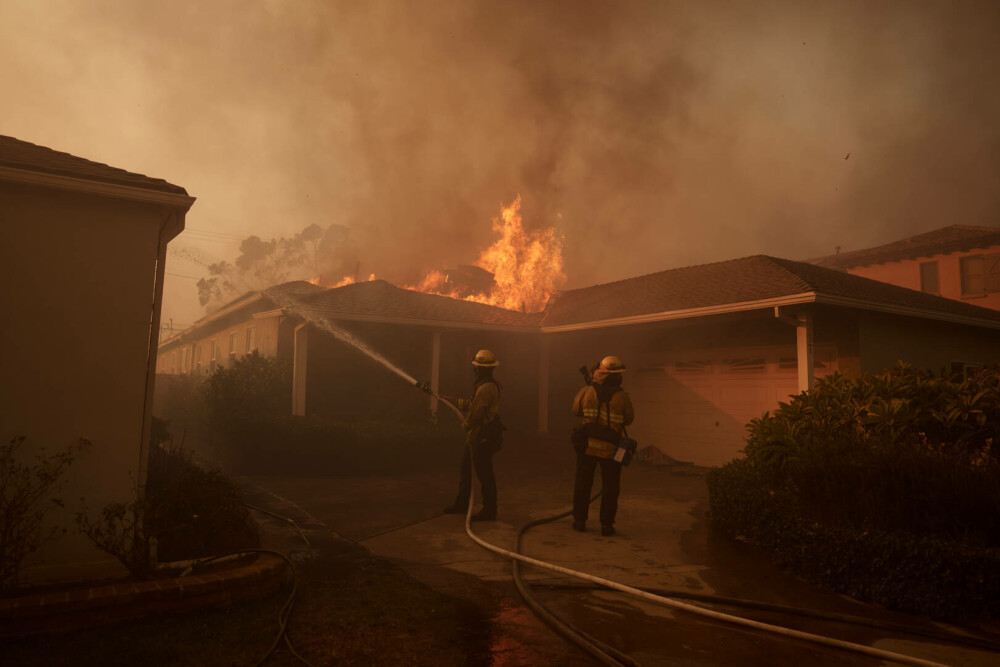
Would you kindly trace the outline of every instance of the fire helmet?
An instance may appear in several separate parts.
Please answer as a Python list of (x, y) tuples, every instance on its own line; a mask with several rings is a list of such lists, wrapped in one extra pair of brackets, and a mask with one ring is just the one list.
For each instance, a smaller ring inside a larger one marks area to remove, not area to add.
[(625, 370), (625, 366), (618, 357), (611, 355), (602, 358), (599, 366), (599, 370), (609, 373), (621, 373)]
[(472, 366), (483, 367), (495, 367), (499, 365), (499, 363), (494, 355), (491, 351), (484, 349), (477, 352), (472, 361)]

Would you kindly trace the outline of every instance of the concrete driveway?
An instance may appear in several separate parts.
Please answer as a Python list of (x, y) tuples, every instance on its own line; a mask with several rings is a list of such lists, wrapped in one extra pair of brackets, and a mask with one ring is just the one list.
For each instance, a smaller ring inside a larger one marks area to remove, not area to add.
[[(689, 466), (633, 466), (624, 471), (616, 537), (601, 538), (594, 506), (586, 534), (572, 531), (569, 518), (530, 529), (521, 548), (525, 555), (635, 587), (679, 590), (807, 608), (906, 624), (919, 633), (941, 629), (929, 621), (865, 605), (806, 583), (773, 567), (753, 549), (714, 534), (707, 519), (706, 470)], [(541, 625), (520, 601), (511, 584), (511, 561), (482, 548), (466, 536), (463, 516), (440, 514), (456, 493), (460, 449), (456, 446), (455, 460), (431, 472), (362, 477), (310, 478), (248, 478), (249, 482), (268, 490), (287, 511), (292, 504), (340, 535), (401, 566), (413, 576), (440, 590), (492, 603), (496, 622), (494, 664), (587, 664), (590, 659)], [(541, 600), (565, 620), (647, 665), (883, 665), (879, 660), (730, 626), (611, 591), (564, 588), (581, 580), (527, 565), (521, 569)], [(513, 550), (517, 532), (524, 523), (565, 512), (571, 505), (574, 455), (563, 440), (529, 437), (509, 442), (495, 459), (500, 497), (499, 521), (472, 525), (478, 535), (494, 545)], [(865, 627), (763, 611), (717, 606), (716, 610), (948, 664), (973, 667), (998, 664), (1000, 654)]]

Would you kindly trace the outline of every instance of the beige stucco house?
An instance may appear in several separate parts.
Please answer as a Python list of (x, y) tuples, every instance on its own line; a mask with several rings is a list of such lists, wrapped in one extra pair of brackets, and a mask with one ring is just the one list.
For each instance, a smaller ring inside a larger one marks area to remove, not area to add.
[(48, 524), (68, 527), (66, 535), (47, 544), (26, 562), (22, 577), (29, 582), (101, 575), (118, 570), (118, 564), (90, 544), (76, 529), (73, 519), (83, 500), (93, 516), (108, 502), (129, 500), (145, 472), (166, 246), (184, 227), (185, 215), (194, 201), (180, 186), (0, 135), (0, 307), (4, 321), (0, 331), (0, 436), (6, 441), (24, 435), (29, 457), (44, 447), (50, 453), (86, 437), (92, 444), (77, 456), (61, 494), (66, 507), (49, 512)]
[[(224, 325), (210, 318), (185, 335), (160, 345), (164, 361), (184, 345), (193, 346), (214, 336), (222, 343), (266, 318), (285, 317), (286, 328), (280, 355), (293, 364), (292, 413), (339, 418), (361, 416), (365, 405), (426, 408), (422, 396), (398, 377), (331, 336), (325, 325), (343, 328), (415, 378), (452, 395), (469, 384), (468, 363), (477, 348), (488, 347), (500, 356), (505, 423), (527, 432), (568, 433), (574, 420), (568, 407), (582, 380), (577, 369), (611, 353), (622, 357), (628, 367), (625, 383), (638, 412), (630, 432), (644, 445), (653, 445), (677, 460), (719, 466), (739, 455), (747, 422), (812, 385), (815, 379), (840, 371), (854, 375), (892, 367), (899, 360), (936, 371), (1000, 362), (1000, 312), (811, 264), (760, 255), (704, 265), (678, 268), (601, 285), (566, 291), (551, 300), (544, 312), (527, 314), (405, 290), (379, 280), (291, 296), (257, 313), (230, 311), (235, 320)], [(348, 406), (347, 415), (333, 413), (334, 408)]]
[(839, 253), (809, 261), (821, 266), (841, 270), (853, 274), (1000, 311), (1000, 227), (952, 225), (943, 228), (876, 247)]

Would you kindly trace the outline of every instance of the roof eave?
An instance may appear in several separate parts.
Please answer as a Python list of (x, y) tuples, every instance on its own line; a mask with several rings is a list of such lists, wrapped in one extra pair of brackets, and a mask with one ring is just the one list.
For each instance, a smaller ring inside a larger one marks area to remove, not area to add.
[(60, 189), (107, 197), (165, 205), (180, 208), (186, 213), (197, 199), (187, 195), (80, 178), (21, 169), (0, 165), (0, 181)]
[(819, 294), (816, 299), (817, 303), (888, 313), (897, 315), (908, 316), (973, 326), (995, 329), (1000, 329), (1000, 320), (993, 320), (954, 313), (949, 313), (922, 308), (874, 301), (853, 297)]
[(814, 302), (817, 296), (815, 292), (803, 292), (803, 293), (750, 301), (644, 314), (626, 317), (562, 325), (542, 326), (540, 331), (547, 333), (572, 331), (639, 324), (692, 318), (738, 312)]
[(248, 297), (210, 314), (203, 318), (186, 329), (165, 340), (158, 345), (158, 351), (178, 343), (183, 343), (185, 338), (191, 333), (234, 311), (251, 304), (263, 298), (262, 294), (258, 292), (249, 296)]
[[(538, 332), (538, 327), (534, 325), (518, 325), (455, 321), (391, 316), (367, 315), (316, 310), (309, 310), (308, 315), (313, 316), (318, 316), (334, 322), (341, 321), (375, 322), (380, 323), (414, 326), (424, 326), (434, 328), (465, 329), (496, 331), (504, 331), (517, 333)], [(299, 310), (305, 311), (307, 309), (303, 308)]]

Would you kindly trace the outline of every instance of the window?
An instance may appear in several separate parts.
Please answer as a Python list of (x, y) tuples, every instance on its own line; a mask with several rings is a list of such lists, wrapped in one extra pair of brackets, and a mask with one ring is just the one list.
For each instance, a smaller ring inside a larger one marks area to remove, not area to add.
[[(798, 362), (797, 357), (780, 357), (778, 361), (778, 368), (779, 372), (797, 372), (798, 368)], [(827, 365), (814, 356), (814, 370), (827, 370)]]
[(936, 295), (940, 295), (939, 276), (939, 266), (937, 261), (932, 261), (928, 262), (924, 262), (920, 264), (920, 288), (922, 292)]
[(696, 360), (694, 361), (679, 361), (675, 363), (675, 372), (680, 373), (705, 373), (711, 371), (711, 362), (706, 360)]
[(246, 333), (246, 353), (249, 354), (256, 350), (255, 327), (252, 326), (247, 328)]
[(951, 364), (951, 372), (954, 374), (959, 374), (964, 377), (968, 377), (977, 373), (984, 369), (984, 365), (980, 363), (960, 362), (953, 361)]
[(177, 361), (178, 359), (176, 350), (171, 353), (171, 367), (170, 374), (177, 374)]
[(724, 361), (726, 370), (730, 372), (762, 372), (766, 370), (766, 362), (764, 358), (742, 358), (740, 359), (729, 359)]
[(986, 292), (1000, 292), (1000, 252), (983, 256), (985, 281), (985, 288)]
[(200, 374), (202, 365), (202, 348), (200, 344), (195, 344), (194, 349), (195, 369), (198, 374)]
[(960, 258), (961, 290), (962, 297), (972, 297), (985, 295), (984, 259), (982, 255), (977, 255)]
[(235, 332), (230, 334), (229, 345), (229, 359), (235, 359), (237, 355), (238, 349), (238, 333)]
[(217, 340), (213, 339), (210, 343), (211, 347), (210, 362), (210, 367), (213, 371), (218, 358), (218, 354), (219, 346)]

